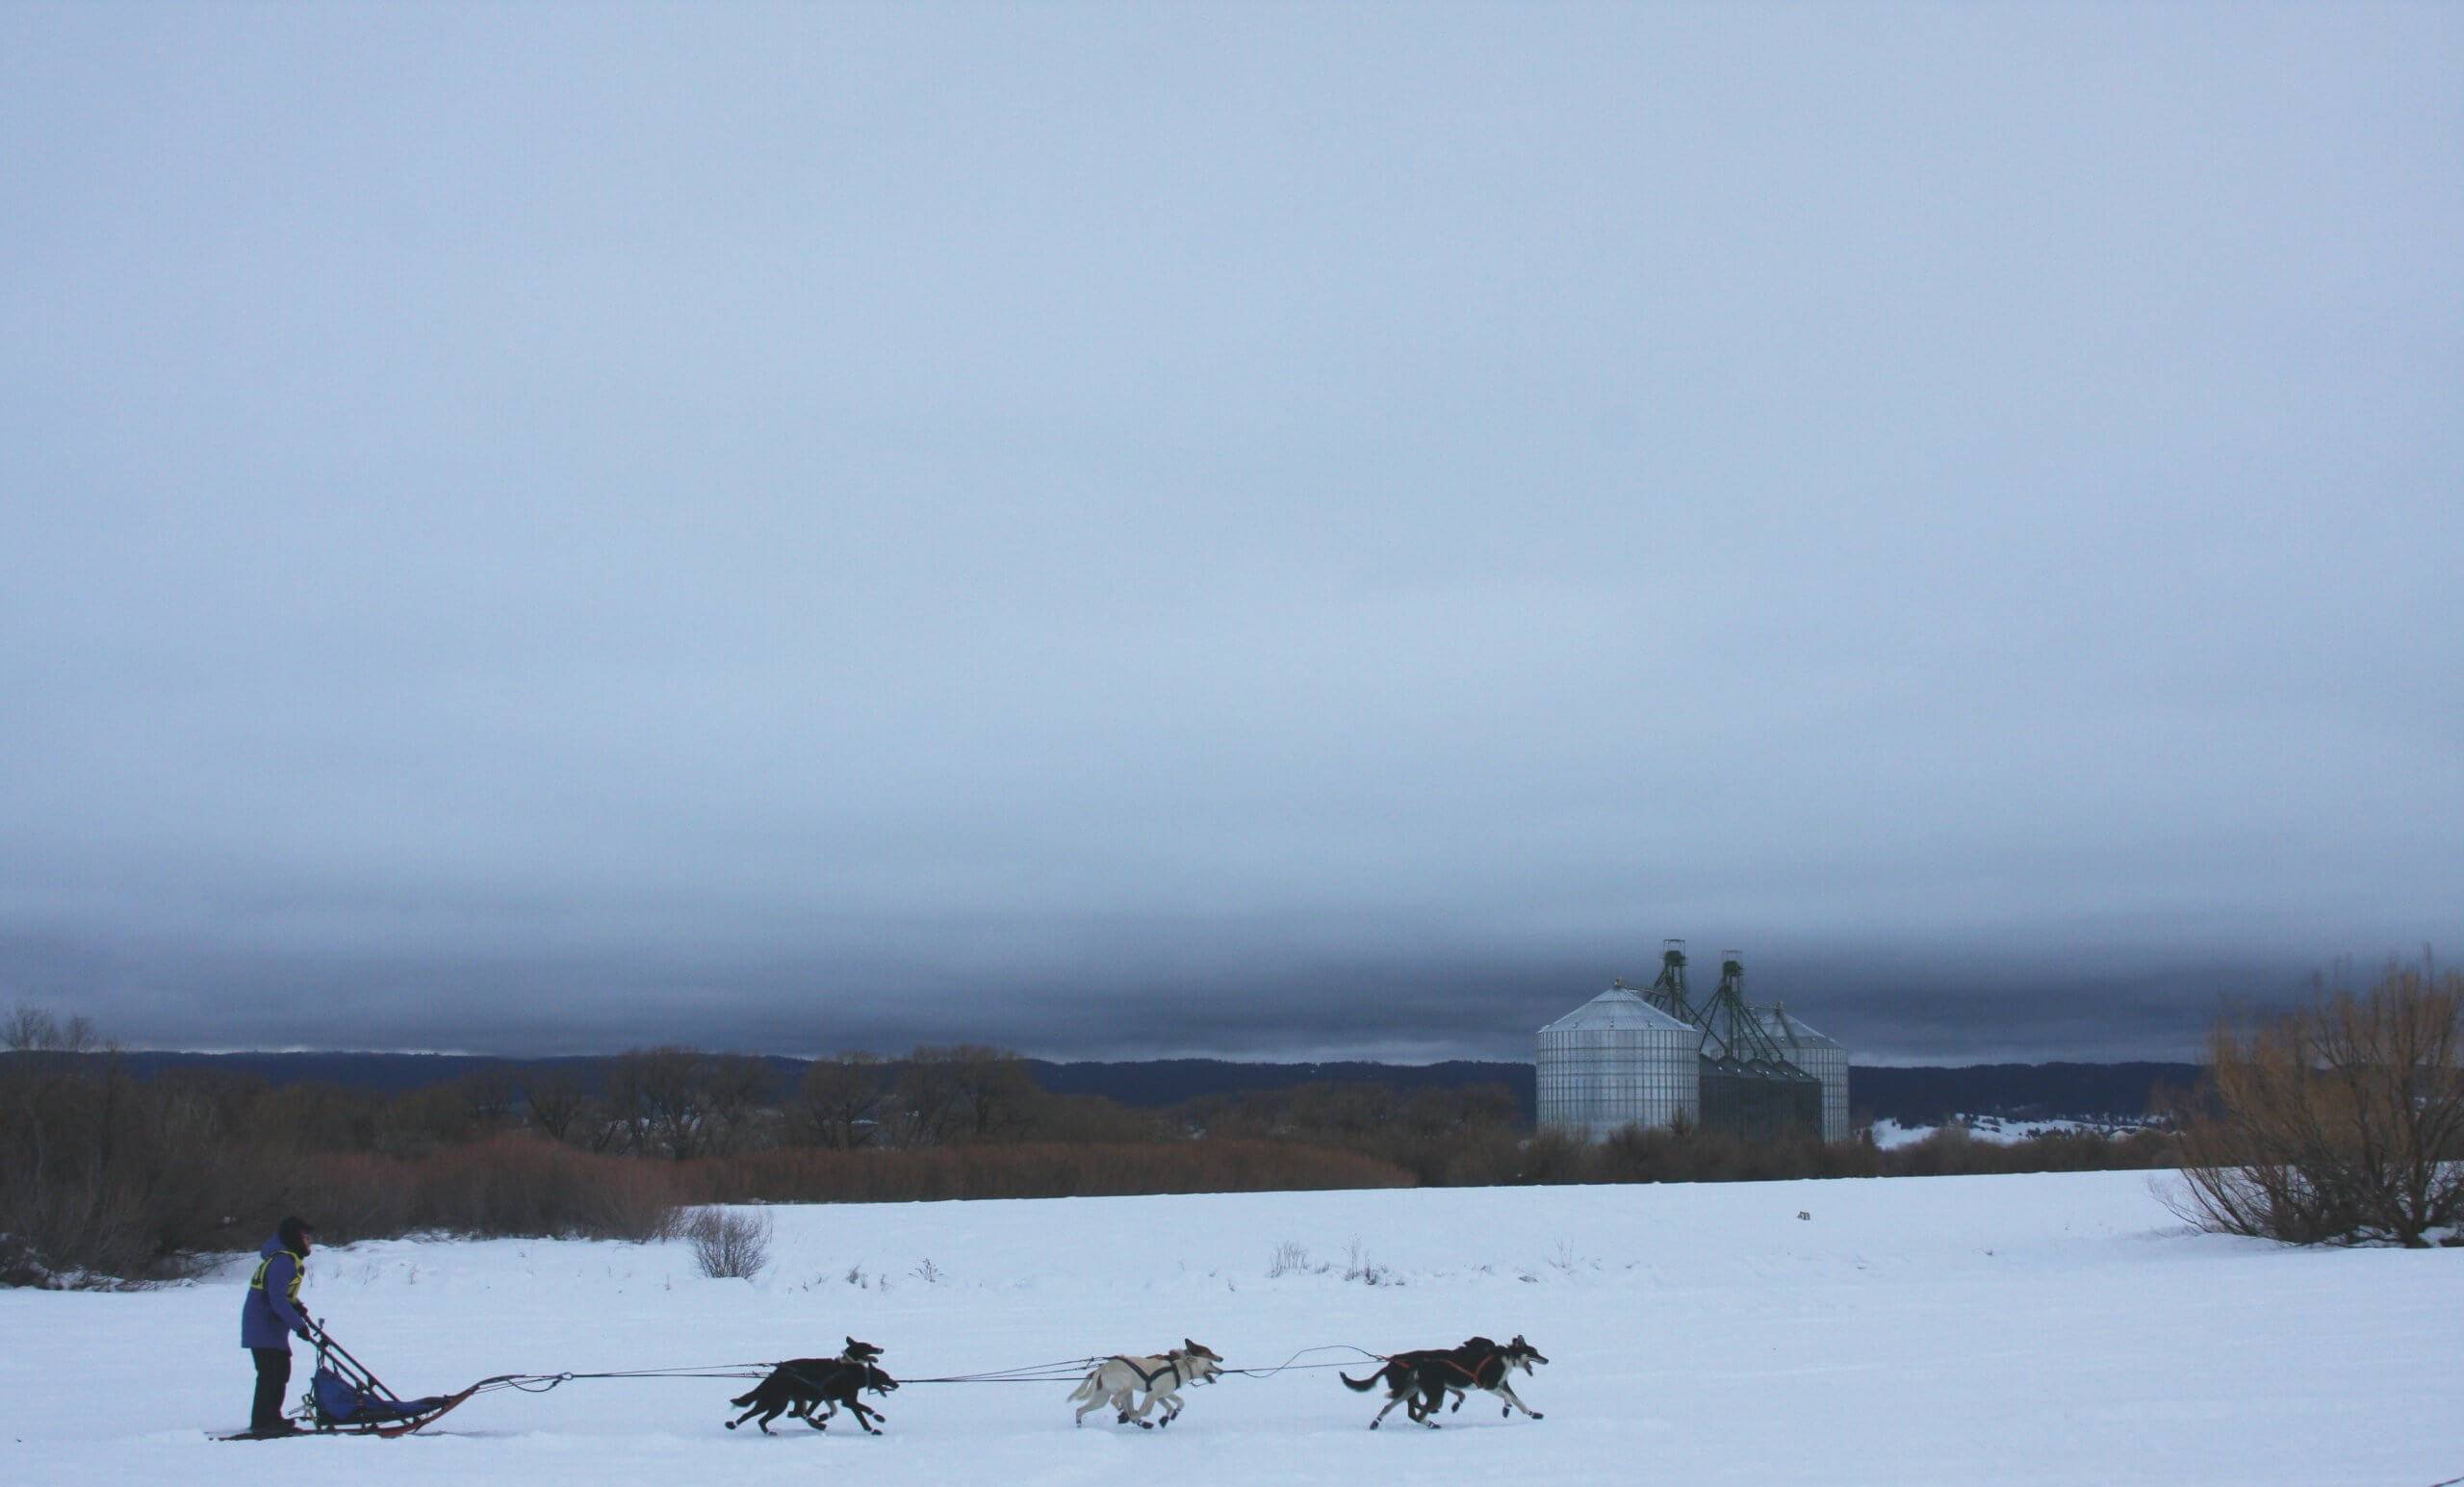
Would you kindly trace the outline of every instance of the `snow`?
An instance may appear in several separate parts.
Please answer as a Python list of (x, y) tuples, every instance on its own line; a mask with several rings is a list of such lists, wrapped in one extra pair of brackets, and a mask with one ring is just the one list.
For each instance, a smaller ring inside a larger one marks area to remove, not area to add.
[(2297, 1250), (2187, 1231), (2139, 1172), (1784, 1183), (1384, 1192), (777, 1209), (773, 1266), (754, 1282), (703, 1279), (680, 1243), (403, 1241), (362, 1244), (314, 1257), (307, 1299), (340, 1338), (404, 1394), (446, 1392), (493, 1372), (628, 1370), (832, 1353), (846, 1333), (886, 1346), (890, 1372), (918, 1378), (1200, 1340), (1238, 1367), (1268, 1368), (1307, 1346), (1349, 1343), (1382, 1351), (1523, 1333), (1553, 1360), (1516, 1388), (1546, 1421), (1505, 1420), (1480, 1396), (1433, 1433), (1395, 1416), (1368, 1432), (1379, 1397), (1343, 1390), (1328, 1370), (1199, 1387), (1169, 1432), (1069, 1423), (1068, 1384), (911, 1386), (883, 1400), (887, 1435), (726, 1432), (727, 1380), (576, 1380), (546, 1394), (481, 1396), (423, 1437), (222, 1445), (205, 1436), (242, 1424), (251, 1377), (235, 1337), (244, 1267), (235, 1261), (202, 1283), (133, 1295), (0, 1292), (0, 1475), (16, 1482), (687, 1482), (838, 1472), (887, 1484), (1117, 1482), (1177, 1473), (1194, 1481), (1835, 1483), (2424, 1484), (2464, 1474), (2464, 1385), (2455, 1322), (2464, 1313), (2464, 1250)]
[[(2023, 1120), (1986, 1115), (1959, 1115), (1955, 1122), (1965, 1127), (1972, 1140), (2005, 1144), (2017, 1142), (2040, 1135), (2058, 1133), (2090, 1133), (2111, 1137), (2126, 1135), (2148, 1124), (2144, 1119), (2084, 1120), (2065, 1118)], [(1871, 1129), (1875, 1144), (1883, 1150), (1916, 1143), (1934, 1135), (1941, 1127), (1931, 1125), (1905, 1126), (1886, 1117), (1875, 1121)]]

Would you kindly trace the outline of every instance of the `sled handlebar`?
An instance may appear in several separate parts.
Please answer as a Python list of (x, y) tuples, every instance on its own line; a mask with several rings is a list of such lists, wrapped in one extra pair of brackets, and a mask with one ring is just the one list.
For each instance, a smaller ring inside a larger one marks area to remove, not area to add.
[(400, 1397), (327, 1331), (321, 1323), (311, 1319), (313, 1338), (321, 1359), (338, 1360), (342, 1367), (340, 1371), (361, 1387), (372, 1391), (386, 1399), (399, 1403)]

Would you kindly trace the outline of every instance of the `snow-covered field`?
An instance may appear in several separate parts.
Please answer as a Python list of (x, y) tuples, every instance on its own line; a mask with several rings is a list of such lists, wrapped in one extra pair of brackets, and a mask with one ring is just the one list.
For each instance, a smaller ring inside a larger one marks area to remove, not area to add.
[[(1374, 1435), (1364, 1428), (1377, 1401), (1315, 1370), (1201, 1387), (1170, 1431), (1071, 1425), (1066, 1385), (913, 1385), (885, 1399), (888, 1434), (724, 1431), (728, 1381), (578, 1380), (546, 1394), (481, 1396), (424, 1437), (221, 1445), (205, 1434), (244, 1423), (250, 1374), (235, 1335), (244, 1267), (192, 1286), (130, 1295), (0, 1292), (0, 1477), (12, 1482), (683, 1482), (781, 1480), (787, 1472), (867, 1483), (1357, 1482), (1943, 1483), (2357, 1484), (2424, 1487), (2464, 1472), (2464, 1251), (2299, 1251), (2186, 1232), (2137, 1172), (2030, 1176), (1566, 1189), (1423, 1191), (778, 1209), (774, 1265), (755, 1283), (702, 1279), (681, 1243), (392, 1242), (320, 1253), (311, 1264), (310, 1308), (403, 1393), (446, 1392), (494, 1372), (624, 1370), (831, 1353), (847, 1332), (886, 1346), (893, 1374), (978, 1372), (1197, 1338), (1239, 1366), (1269, 1367), (1310, 1345), (1354, 1344), (1382, 1351), (1524, 1333), (1554, 1361), (1517, 1388), (1546, 1421), (1507, 1420), (1476, 1401), (1431, 1433), (1395, 1416)], [(1284, 1244), (1305, 1247), (1310, 1265), (1268, 1276)], [(1344, 1279), (1355, 1244), (1382, 1283)]]

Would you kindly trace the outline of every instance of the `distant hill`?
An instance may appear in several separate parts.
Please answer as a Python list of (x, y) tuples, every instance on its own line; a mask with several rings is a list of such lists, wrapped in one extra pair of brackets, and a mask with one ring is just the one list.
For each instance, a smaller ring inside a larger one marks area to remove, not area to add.
[(2011, 1118), (2089, 1118), (2104, 1115), (2129, 1116), (2150, 1114), (2150, 1093), (2160, 1085), (2187, 1092), (2200, 1074), (2196, 1064), (2162, 1063), (2080, 1064), (2058, 1063), (2040, 1064), (1991, 1064), (1958, 1067), (1851, 1067), (1850, 1107), (1861, 1116), (1892, 1119), (1904, 1125), (1935, 1124), (1953, 1115), (1988, 1115)]
[[(1889, 1118), (1904, 1124), (1931, 1124), (1956, 1114), (2032, 1118), (2146, 1115), (2151, 1090), (2161, 1084), (2187, 1090), (2198, 1076), (2196, 1065), (2160, 1063), (2056, 1064), (1937, 1067), (1853, 1067), (1850, 1076), (1850, 1106), (1860, 1118)], [(1527, 1116), (1534, 1108), (1534, 1068), (1530, 1064), (1463, 1061), (1422, 1065), (1350, 1062), (1283, 1064), (1201, 1060), (1057, 1063), (1030, 1060), (1027, 1066), (1040, 1087), (1054, 1093), (1103, 1095), (1136, 1107), (1155, 1108), (1200, 1096), (1262, 1091), (1320, 1081), (1376, 1081), (1405, 1089), (1496, 1083), (1507, 1086)], [(476, 1056), (384, 1053), (228, 1053), (135, 1052), (122, 1056), (142, 1074), (176, 1068), (210, 1068), (283, 1084), (316, 1081), (392, 1094), (439, 1084), (486, 1067), (523, 1074), (566, 1068), (589, 1077), (600, 1060), (582, 1057), (519, 1061)], [(783, 1088), (801, 1076), (807, 1061), (772, 1057)]]

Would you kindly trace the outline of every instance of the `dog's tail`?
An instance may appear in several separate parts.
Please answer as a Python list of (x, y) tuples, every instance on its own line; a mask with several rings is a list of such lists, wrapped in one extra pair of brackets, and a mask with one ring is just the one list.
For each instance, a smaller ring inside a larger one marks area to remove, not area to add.
[(1101, 1396), (1100, 1380), (1106, 1365), (1097, 1365), (1069, 1396), (1070, 1402), (1091, 1400)]
[(732, 1399), (731, 1403), (735, 1406), (742, 1407), (751, 1405), (760, 1393), (760, 1386), (757, 1385), (754, 1389), (743, 1395)]
[(1356, 1392), (1367, 1392), (1377, 1386), (1385, 1371), (1381, 1370), (1372, 1373), (1369, 1378), (1362, 1380), (1355, 1380), (1348, 1374), (1339, 1372), (1338, 1376), (1348, 1387)]

